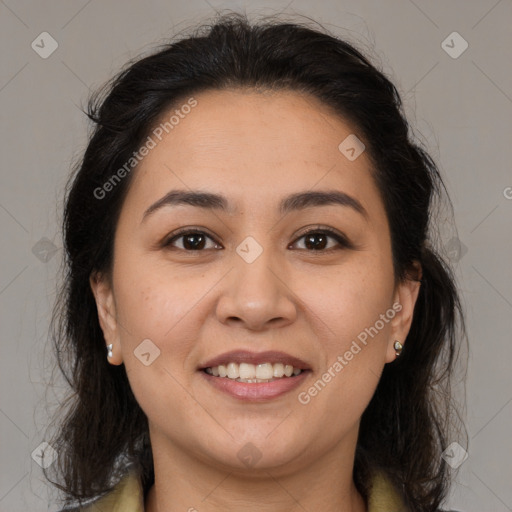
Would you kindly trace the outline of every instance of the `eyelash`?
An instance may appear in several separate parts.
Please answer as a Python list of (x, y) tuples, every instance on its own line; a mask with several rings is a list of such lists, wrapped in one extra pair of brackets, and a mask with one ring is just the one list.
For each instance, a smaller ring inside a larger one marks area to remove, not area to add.
[[(299, 240), (311, 234), (323, 234), (334, 239), (339, 243), (339, 247), (332, 247), (328, 249), (311, 250), (305, 249), (300, 249), (312, 253), (327, 253), (345, 248), (346, 249), (355, 249), (355, 246), (343, 235), (331, 229), (318, 226), (309, 230), (298, 237), (291, 245), (293, 245)], [(217, 243), (212, 237), (202, 230), (194, 228), (183, 228), (174, 233), (162, 243), (162, 247), (165, 248), (170, 247), (174, 241), (188, 234), (199, 234), (204, 235)], [(197, 250), (176, 248), (189, 253), (202, 252), (209, 249), (199, 249)]]

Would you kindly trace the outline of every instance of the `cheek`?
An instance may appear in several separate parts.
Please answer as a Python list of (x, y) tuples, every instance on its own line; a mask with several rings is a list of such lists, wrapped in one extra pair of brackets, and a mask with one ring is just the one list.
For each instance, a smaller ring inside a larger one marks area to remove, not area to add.
[(343, 267), (327, 276), (309, 276), (297, 282), (296, 292), (298, 297), (303, 297), (309, 319), (321, 344), (322, 366), (313, 387), (304, 388), (303, 402), (308, 401), (314, 402), (313, 408), (326, 414), (331, 420), (342, 423), (351, 421), (360, 416), (374, 392), (384, 365), (391, 320), (395, 315), (391, 302), (393, 287), (393, 279), (390, 263), (386, 258), (374, 259), (360, 258), (359, 264)]
[(389, 335), (390, 324), (394, 311), (389, 303), (389, 289), (375, 283), (372, 279), (362, 278), (358, 279), (345, 279), (342, 285), (334, 282), (329, 289), (325, 288), (322, 293), (309, 295), (310, 320), (316, 325), (316, 333), (320, 341), (321, 367), (313, 379), (300, 392), (299, 402), (320, 422), (325, 425), (335, 425), (334, 431), (348, 429), (358, 421), (373, 396), (385, 363), (386, 348)]
[(204, 293), (198, 281), (196, 287), (190, 279), (187, 286), (182, 285), (168, 272), (167, 274), (153, 265), (128, 265), (126, 261), (118, 269), (116, 289), (116, 306), (121, 327), (120, 331), (123, 360), (135, 393), (141, 400), (141, 405), (160, 388), (171, 390), (177, 385), (172, 376), (184, 374), (184, 363), (194, 346), (194, 340), (198, 339), (199, 322), (192, 321), (197, 302)]
[[(393, 289), (393, 279), (389, 263), (384, 259), (373, 258), (368, 253), (358, 261), (354, 261), (350, 264), (340, 266), (328, 272), (323, 271), (304, 273), (295, 279), (293, 291), (305, 306), (305, 314), (318, 325), (319, 333), (325, 334), (324, 340), (327, 346), (334, 350), (340, 350), (360, 333), (371, 326), (390, 308)], [(378, 330), (387, 330), (388, 326), (387, 322), (385, 327)]]
[(168, 338), (172, 337), (176, 331), (182, 328), (182, 320), (192, 309), (204, 291), (205, 283), (199, 279), (180, 279), (180, 269), (173, 269), (144, 255), (139, 257), (127, 258), (118, 262), (117, 282), (115, 286), (116, 292), (116, 306), (121, 319), (125, 322), (132, 337), (153, 338), (157, 344), (162, 343)]
[[(123, 359), (130, 385), (138, 403), (153, 424), (168, 425), (171, 412), (173, 417), (180, 417), (180, 411), (188, 411), (190, 398), (182, 387), (187, 381), (185, 374), (184, 364), (194, 345), (193, 340), (197, 338), (197, 322), (187, 322), (197, 298), (197, 293), (190, 287), (183, 289), (164, 281), (162, 275), (154, 269), (149, 272), (134, 272), (116, 289), (116, 305), (124, 327), (120, 332)], [(179, 426), (184, 422), (178, 422), (172, 424), (172, 429), (179, 431)]]

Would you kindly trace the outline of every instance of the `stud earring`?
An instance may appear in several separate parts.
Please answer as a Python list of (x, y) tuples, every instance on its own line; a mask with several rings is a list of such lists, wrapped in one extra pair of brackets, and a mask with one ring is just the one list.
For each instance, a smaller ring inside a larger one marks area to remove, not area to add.
[(113, 355), (112, 350), (113, 344), (109, 344), (107, 347), (108, 351), (107, 356), (108, 358), (112, 358)]
[(394, 345), (395, 353), (396, 357), (400, 356), (401, 352), (402, 352), (403, 346), (398, 340), (395, 340)]

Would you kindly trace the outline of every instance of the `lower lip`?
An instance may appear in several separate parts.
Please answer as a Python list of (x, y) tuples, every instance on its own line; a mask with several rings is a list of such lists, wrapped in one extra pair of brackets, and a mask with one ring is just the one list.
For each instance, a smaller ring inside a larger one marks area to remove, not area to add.
[(235, 398), (246, 401), (260, 402), (269, 400), (283, 395), (298, 387), (307, 377), (309, 370), (302, 371), (299, 375), (291, 377), (283, 377), (270, 382), (250, 383), (239, 382), (233, 379), (212, 376), (201, 370), (200, 372), (205, 380), (217, 389), (230, 395)]

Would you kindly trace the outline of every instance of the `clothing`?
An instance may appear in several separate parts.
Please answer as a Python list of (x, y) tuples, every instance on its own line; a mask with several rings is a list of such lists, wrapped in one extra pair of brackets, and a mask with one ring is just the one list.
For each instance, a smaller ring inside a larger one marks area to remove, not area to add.
[[(118, 483), (112, 491), (92, 503), (81, 509), (81, 512), (144, 512), (144, 500), (142, 484), (139, 475), (132, 470)], [(399, 494), (384, 473), (379, 473), (374, 477), (370, 494), (368, 498), (368, 512), (408, 512)], [(79, 509), (66, 509), (59, 512), (74, 512)]]

